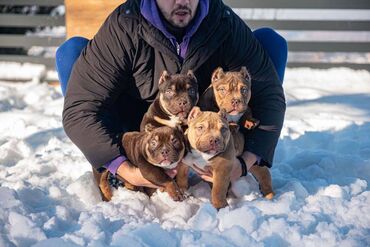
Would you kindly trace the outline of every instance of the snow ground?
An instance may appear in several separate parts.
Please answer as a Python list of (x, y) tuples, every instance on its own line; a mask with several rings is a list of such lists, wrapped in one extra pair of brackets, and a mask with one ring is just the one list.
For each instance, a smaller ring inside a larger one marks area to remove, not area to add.
[[(157, 193), (150, 199), (142, 193), (129, 191), (123, 188), (116, 190), (112, 201), (108, 203), (100, 201), (97, 190), (94, 185), (89, 165), (78, 149), (69, 140), (62, 129), (61, 116), (63, 101), (60, 89), (33, 81), (26, 83), (0, 83), (0, 246), (39, 246), (134, 246), (221, 246), (370, 246), (370, 72), (341, 68), (326, 70), (302, 69), (287, 69), (284, 85), (287, 101), (286, 121), (276, 152), (274, 165), (272, 169), (273, 182), (277, 196), (271, 201), (264, 200), (259, 194), (256, 182), (249, 176), (238, 181), (234, 186), (238, 198), (229, 198), (230, 206), (217, 212), (209, 203), (210, 188), (203, 182), (190, 189), (191, 196), (183, 202), (173, 202), (165, 193)], [(18, 70), (10, 72), (21, 74), (33, 72)]]

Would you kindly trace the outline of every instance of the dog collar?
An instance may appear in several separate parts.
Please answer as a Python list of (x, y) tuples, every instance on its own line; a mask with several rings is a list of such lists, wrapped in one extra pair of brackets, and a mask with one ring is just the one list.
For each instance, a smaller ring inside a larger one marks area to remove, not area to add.
[(238, 123), (238, 122), (242, 116), (243, 114), (244, 113), (240, 113), (236, 115), (232, 115), (228, 114), (226, 115), (228, 123), (229, 122), (233, 122)]

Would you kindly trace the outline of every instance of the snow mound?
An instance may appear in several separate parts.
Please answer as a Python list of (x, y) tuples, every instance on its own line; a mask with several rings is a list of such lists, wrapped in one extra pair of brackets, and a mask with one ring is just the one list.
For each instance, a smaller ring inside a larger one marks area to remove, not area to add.
[[(249, 246), (370, 246), (370, 186), (370, 73), (342, 68), (320, 70), (304, 69), (287, 69), (284, 85), (287, 101), (286, 119), (280, 140), (276, 150), (274, 165), (271, 169), (276, 196), (272, 201), (263, 200), (258, 189), (258, 185), (252, 176), (243, 177), (232, 186), (234, 197), (228, 198), (229, 207), (216, 211), (210, 203), (210, 187), (202, 181), (189, 189), (189, 197), (183, 202), (173, 202), (166, 193), (157, 192), (150, 198), (142, 193), (120, 188), (114, 191), (113, 200), (108, 203), (101, 201), (93, 179), (90, 166), (79, 150), (72, 144), (63, 131), (61, 115), (63, 104), (63, 98), (60, 89), (33, 81), (19, 84), (0, 83), (0, 168), (0, 246), (64, 246), (218, 246), (222, 247)], [(12, 71), (0, 70), (0, 74), (18, 73), (20, 77), (39, 76), (43, 69), (22, 67), (14, 67)]]

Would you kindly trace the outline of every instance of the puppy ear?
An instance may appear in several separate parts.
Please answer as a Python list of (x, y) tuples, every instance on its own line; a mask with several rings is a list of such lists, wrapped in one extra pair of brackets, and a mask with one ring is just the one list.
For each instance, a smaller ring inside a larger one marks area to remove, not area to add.
[(188, 76), (195, 81), (197, 81), (197, 80), (192, 70), (188, 70), (187, 75)]
[(165, 70), (164, 70), (161, 75), (160, 79), (159, 80), (159, 85), (163, 84), (164, 82), (170, 79), (171, 75)]
[(196, 106), (194, 106), (190, 112), (188, 116), (188, 122), (189, 122), (196, 118), (201, 112), (200, 108)]
[(212, 84), (213, 83), (220, 79), (224, 77), (225, 74), (222, 68), (220, 67), (219, 67), (213, 72), (211, 80)]
[(152, 132), (155, 128), (155, 126), (149, 123), (144, 126), (144, 131), (148, 133)]
[(251, 81), (251, 76), (249, 72), (248, 71), (245, 66), (242, 66), (240, 72), (243, 78), (244, 78), (248, 81)]
[(222, 118), (226, 120), (227, 120), (227, 113), (225, 109), (223, 107), (218, 113), (221, 117)]

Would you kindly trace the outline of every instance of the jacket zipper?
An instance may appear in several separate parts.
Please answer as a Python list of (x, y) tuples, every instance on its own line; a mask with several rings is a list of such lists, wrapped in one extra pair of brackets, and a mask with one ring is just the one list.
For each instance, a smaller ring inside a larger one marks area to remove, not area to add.
[(176, 44), (177, 55), (180, 55), (180, 46), (178, 42), (175, 42)]
[[(192, 57), (194, 54), (199, 48), (200, 47), (204, 44), (208, 42), (208, 37), (209, 37), (214, 34), (217, 30), (219, 26), (215, 26), (214, 28), (207, 33), (207, 38), (202, 42), (198, 44), (197, 45), (192, 51), (192, 53), (190, 53), (189, 52), (188, 57)], [(220, 43), (221, 43), (227, 38), (225, 37), (227, 36), (223, 35), (221, 40), (217, 41)], [(226, 13), (227, 16), (230, 16), (230, 11), (227, 10)], [(220, 21), (225, 18), (224, 16), (218, 21)], [(185, 61), (184, 62), (185, 64)]]
[[(176, 40), (175, 45), (176, 43), (176, 49), (178, 57), (180, 57), (180, 45)], [(178, 71), (180, 73), (182, 69), (182, 66), (183, 62), (181, 58), (179, 58)]]

